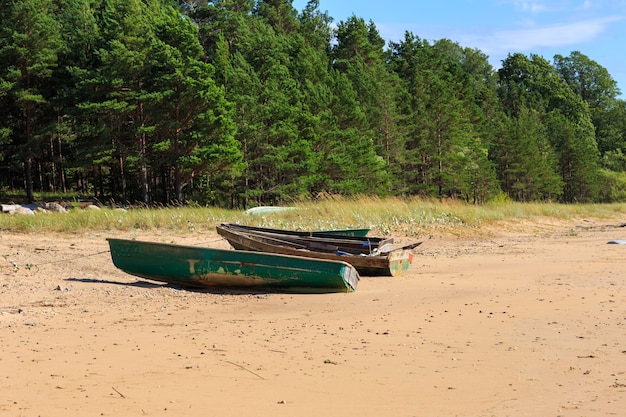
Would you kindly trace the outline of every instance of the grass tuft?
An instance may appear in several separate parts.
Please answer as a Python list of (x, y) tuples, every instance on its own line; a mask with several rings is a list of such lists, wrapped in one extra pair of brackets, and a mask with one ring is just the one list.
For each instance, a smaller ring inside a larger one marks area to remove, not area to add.
[(568, 205), (552, 203), (518, 203), (502, 201), (481, 205), (473, 205), (453, 200), (443, 201), (415, 198), (377, 198), (371, 197), (345, 198), (334, 196), (326, 196), (318, 201), (297, 203), (292, 206), (295, 210), (249, 215), (240, 210), (230, 210), (207, 207), (181, 207), (139, 208), (126, 210), (106, 208), (98, 210), (71, 209), (69, 213), (38, 213), (34, 216), (0, 214), (0, 230), (6, 232), (33, 233), (57, 232), (62, 233), (163, 230), (179, 233), (190, 233), (215, 229), (216, 225), (222, 222), (240, 223), (274, 228), (300, 230), (322, 230), (352, 228), (371, 228), (370, 235), (400, 235), (412, 237), (445, 233), (457, 235), (495, 226), (500, 222), (533, 221), (569, 221), (575, 219), (591, 218), (622, 221), (626, 208), (626, 204), (576, 204)]

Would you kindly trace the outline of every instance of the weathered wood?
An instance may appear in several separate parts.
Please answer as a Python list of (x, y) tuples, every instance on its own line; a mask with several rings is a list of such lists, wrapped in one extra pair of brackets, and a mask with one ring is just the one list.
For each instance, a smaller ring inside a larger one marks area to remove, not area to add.
[[(399, 248), (375, 254), (363, 253), (356, 254), (340, 250), (336, 251), (327, 251), (315, 250), (310, 243), (304, 247), (302, 243), (286, 239), (284, 234), (271, 235), (271, 233), (259, 233), (249, 229), (245, 230), (237, 225), (222, 224), (217, 227), (217, 232), (231, 244), (236, 250), (265, 252), (347, 262), (354, 266), (361, 276), (402, 276), (409, 268), (414, 256), (411, 250), (422, 242), (413, 243), (411, 249)], [(326, 242), (333, 242), (331, 239)], [(315, 243), (324, 243), (319, 241)]]

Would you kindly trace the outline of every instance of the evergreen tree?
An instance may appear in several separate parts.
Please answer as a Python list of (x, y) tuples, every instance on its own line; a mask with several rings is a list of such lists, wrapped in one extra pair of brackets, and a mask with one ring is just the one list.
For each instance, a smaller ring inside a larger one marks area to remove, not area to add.
[(599, 192), (598, 175), (598, 151), (593, 132), (593, 126), (589, 118), (583, 117), (573, 121), (556, 109), (546, 114), (546, 125), (548, 129), (548, 136), (559, 155), (560, 172), (564, 182), (563, 198), (565, 202), (593, 202)]
[[(419, 195), (458, 198), (480, 204), (503, 190), (515, 200), (610, 201), (623, 197), (621, 172), (626, 170), (626, 105), (608, 71), (576, 50), (566, 57), (555, 55), (553, 64), (535, 55), (510, 54), (496, 74), (482, 51), (462, 47), (447, 39), (428, 42), (408, 32), (402, 42), (390, 44), (388, 50), (374, 23), (352, 16), (334, 26), (332, 17), (320, 10), (320, 0), (310, 0), (299, 14), (288, 0), (211, 0), (197, 4), (187, 0), (178, 5), (170, 0), (61, 0), (40, 2), (7, 0), (0, 12), (0, 179), (2, 187), (23, 187), (32, 202), (35, 190), (74, 191), (116, 201), (182, 203), (188, 200), (234, 206), (279, 203), (296, 198), (309, 198), (322, 193)], [(614, 190), (598, 189), (601, 181), (609, 181)]]
[(335, 72), (332, 101), (329, 105), (329, 112), (322, 114), (323, 132), (316, 143), (316, 163), (318, 178), (322, 180), (316, 186), (316, 191), (349, 195), (363, 194), (383, 195), (388, 193), (389, 180), (384, 161), (375, 152), (373, 136), (367, 130), (363, 131), (362, 127), (366, 121), (366, 117), (358, 102), (358, 95), (349, 79), (343, 74)]
[(292, 6), (292, 0), (257, 0), (256, 5), (253, 11), (255, 14), (261, 17), (278, 33), (289, 33), (297, 29), (297, 24), (296, 20), (297, 12)]
[[(390, 71), (385, 62), (384, 46), (385, 42), (380, 36), (373, 22), (366, 23), (363, 19), (353, 15), (348, 20), (340, 22), (336, 30), (336, 43), (331, 52), (334, 68), (346, 77), (351, 83), (356, 94), (355, 104), (363, 113), (364, 119), (354, 126), (362, 137), (362, 147), (373, 147), (372, 154), (379, 157), (355, 162), (365, 163), (372, 168), (372, 175), (384, 176), (384, 182), (381, 186), (387, 188), (387, 193), (392, 186), (389, 182), (389, 173), (398, 165), (403, 146), (397, 122), (399, 118), (397, 106), (400, 84), (397, 76)], [(383, 178), (379, 178), (376, 183), (380, 183)]]
[(474, 104), (475, 91), (470, 77), (461, 68), (469, 52), (450, 42), (443, 40), (431, 45), (408, 32), (403, 42), (392, 45), (391, 63), (411, 94), (403, 108), (408, 134), (406, 149), (405, 179), (410, 193), (417, 193), (428, 196), (453, 197), (479, 202), (484, 200), (495, 191), (495, 175), (489, 159), (488, 146), (481, 138), (480, 107)]
[(548, 140), (547, 130), (543, 123), (539, 111), (522, 107), (517, 116), (509, 119), (506, 127), (495, 144), (495, 159), (498, 163), (498, 171), (503, 190), (512, 198), (517, 201), (553, 200), (560, 197), (563, 193), (563, 181), (558, 171), (557, 159), (552, 147)]
[(68, 192), (70, 176), (77, 178), (78, 191), (86, 195), (92, 190), (93, 184), (89, 184), (88, 180), (93, 168), (90, 160), (86, 160), (78, 153), (76, 146), (80, 128), (76, 115), (76, 103), (85, 100), (85, 92), (75, 85), (74, 71), (80, 68), (90, 68), (94, 62), (93, 53), (98, 37), (98, 28), (94, 14), (95, 5), (93, 0), (60, 0), (58, 17), (60, 25), (63, 47), (59, 53), (59, 65), (55, 68), (51, 82), (51, 89), (54, 93), (52, 101), (55, 113), (54, 129), (49, 141), (45, 156), (48, 166), (47, 174), (49, 190), (53, 192), (58, 190), (64, 193)]
[(500, 81), (500, 94), (505, 108), (511, 117), (518, 117), (522, 109), (526, 107), (538, 111), (542, 118), (551, 145), (558, 159), (559, 169), (564, 184), (563, 201), (568, 202), (593, 200), (598, 190), (594, 185), (598, 172), (598, 151), (588, 106), (576, 95), (559, 75), (554, 67), (544, 59), (535, 55), (528, 58), (520, 54), (508, 55), (499, 71)]
[[(311, 143), (300, 135), (299, 121), (303, 110), (301, 89), (291, 70), (292, 50), (296, 41), (294, 30), (297, 26), (296, 14), (289, 2), (283, 1), (257, 2), (252, 11), (236, 12), (230, 9), (233, 20), (228, 26), (218, 20), (209, 24), (214, 26), (202, 28), (202, 33), (215, 33), (218, 27), (220, 31), (214, 53), (208, 56), (216, 66), (219, 79), (224, 81), (228, 99), (235, 104), (235, 120), (237, 124), (237, 137), (241, 142), (247, 169), (242, 184), (237, 187), (245, 207), (251, 199), (264, 204), (284, 198), (307, 194), (307, 177), (311, 171)], [(224, 8), (232, 7), (231, 3), (209, 5), (212, 15), (216, 16), (225, 12)]]
[(97, 59), (92, 68), (74, 72), (79, 79), (78, 87), (90, 91), (89, 99), (79, 105), (88, 135), (82, 137), (92, 151), (95, 164), (112, 171), (110, 187), (113, 195), (125, 201), (137, 200), (145, 204), (152, 204), (157, 186), (162, 201), (183, 203), (183, 190), (193, 179), (231, 170), (237, 172), (240, 161), (240, 151), (233, 137), (234, 131), (229, 106), (224, 97), (224, 91), (214, 83), (212, 67), (202, 61), (203, 51), (198, 40), (197, 29), (192, 22), (167, 3), (155, 0), (148, 4), (138, 0), (125, 1), (105, 0), (98, 21), (102, 36), (96, 54)]
[(145, 111), (147, 102), (153, 99), (147, 89), (149, 71), (146, 64), (149, 60), (150, 48), (153, 38), (151, 11), (141, 0), (104, 0), (97, 16), (100, 36), (97, 42), (94, 65), (82, 71), (74, 71), (78, 78), (79, 88), (90, 90), (85, 102), (78, 104), (92, 136), (83, 137), (87, 147), (96, 150), (96, 164), (108, 167), (111, 173), (111, 187), (113, 196), (124, 201), (139, 201), (150, 205), (147, 155), (149, 134), (154, 131), (154, 118)]
[[(149, 90), (154, 98), (149, 109), (157, 117), (152, 148), (158, 156), (153, 165), (153, 170), (168, 173), (172, 169), (174, 200), (180, 204), (184, 201), (183, 190), (195, 178), (214, 176), (225, 173), (227, 177), (238, 174), (242, 168), (240, 147), (234, 136), (235, 130), (230, 103), (225, 99), (224, 90), (215, 84), (213, 67), (203, 62), (203, 51), (198, 40), (197, 29), (189, 20), (181, 18), (180, 12), (172, 7), (162, 7), (154, 25), (155, 36), (151, 48), (149, 64), (151, 71)], [(163, 188), (166, 192), (170, 187), (165, 183)], [(165, 198), (169, 203), (170, 198), (166, 193)]]
[(560, 55), (554, 55), (554, 65), (557, 71), (574, 93), (578, 96), (589, 106), (592, 123), (594, 124), (596, 139), (601, 154), (623, 148), (624, 144), (624, 132), (620, 125), (619, 108), (617, 97), (620, 92), (616, 83), (605, 68), (578, 51), (574, 51), (567, 57)]
[(48, 89), (53, 70), (58, 63), (58, 54), (62, 45), (59, 24), (55, 17), (56, 9), (52, 1), (12, 0), (4, 3), (0, 14), (2, 25), (0, 32), (0, 80), (5, 95), (0, 138), (10, 138), (11, 145), (6, 156), (15, 155), (20, 159), (23, 167), (23, 174), (26, 197), (29, 202), (34, 202), (34, 175), (35, 163), (40, 153), (41, 145), (49, 135), (50, 128), (54, 120), (50, 100), (52, 92)]

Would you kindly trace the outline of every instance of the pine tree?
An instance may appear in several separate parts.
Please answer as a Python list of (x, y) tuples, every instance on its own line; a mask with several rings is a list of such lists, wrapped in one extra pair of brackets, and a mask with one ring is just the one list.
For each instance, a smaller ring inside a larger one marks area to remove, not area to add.
[(469, 201), (482, 202), (497, 189), (494, 170), (490, 161), (488, 144), (482, 140), (481, 109), (474, 101), (478, 91), (476, 79), (469, 77), (463, 66), (471, 52), (445, 40), (431, 44), (407, 33), (403, 42), (392, 45), (391, 64), (404, 83), (409, 95), (402, 109), (407, 135), (404, 178), (408, 192), (429, 196), (461, 198)]
[(529, 58), (519, 54), (512, 54), (503, 61), (503, 67), (499, 70), (500, 82), (500, 94), (506, 109), (511, 117), (518, 117), (522, 108), (535, 109), (542, 117), (542, 122), (546, 126), (549, 142), (558, 160), (559, 170), (563, 183), (563, 201), (568, 202), (593, 200), (598, 191), (594, 184), (598, 174), (598, 161), (599, 155), (589, 108), (569, 87), (549, 62), (539, 56), (533, 55)]
[(601, 154), (619, 149), (624, 146), (624, 133), (618, 117), (614, 117), (620, 112), (617, 97), (620, 92), (615, 81), (604, 67), (578, 51), (574, 51), (569, 56), (555, 55), (554, 60), (554, 66), (559, 74), (576, 95), (582, 99), (589, 107), (592, 121), (595, 129), (596, 140)]
[(5, 3), (0, 15), (2, 23), (0, 31), (0, 79), (4, 95), (3, 122), (0, 137), (11, 138), (10, 154), (19, 157), (22, 162), (26, 197), (29, 202), (34, 202), (34, 164), (39, 155), (42, 142), (48, 137), (50, 128), (54, 121), (53, 113), (50, 103), (52, 92), (48, 89), (53, 70), (58, 63), (58, 55), (62, 45), (59, 24), (55, 17), (56, 10), (52, 1), (12, 0)]
[[(170, 7), (162, 7), (154, 23), (154, 38), (148, 63), (151, 73), (148, 88), (153, 99), (148, 109), (157, 119), (151, 148), (156, 155), (152, 163), (153, 170), (169, 173), (172, 169), (174, 202), (184, 203), (183, 190), (194, 179), (226, 173), (237, 174), (242, 169), (239, 143), (234, 138), (235, 130), (230, 103), (225, 99), (224, 90), (215, 83), (213, 66), (202, 61), (203, 51), (199, 42), (196, 27), (189, 20), (181, 18), (180, 11)], [(165, 192), (170, 184), (163, 184)]]
[(557, 158), (551, 145), (548, 141), (547, 129), (541, 120), (541, 116), (538, 111), (522, 107), (517, 116), (509, 119), (508, 124), (496, 143), (496, 151), (495, 158), (498, 163), (498, 170), (503, 190), (512, 198), (517, 201), (553, 200), (559, 198), (563, 193), (563, 181), (558, 171)]

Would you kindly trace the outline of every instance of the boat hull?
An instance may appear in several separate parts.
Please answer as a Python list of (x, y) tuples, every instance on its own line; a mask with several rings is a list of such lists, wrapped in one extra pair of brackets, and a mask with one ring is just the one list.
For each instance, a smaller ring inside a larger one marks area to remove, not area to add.
[(219, 227), (226, 228), (237, 233), (250, 234), (266, 238), (271, 238), (286, 242), (296, 247), (305, 248), (318, 251), (329, 251), (333, 252), (340, 251), (355, 254), (371, 255), (373, 253), (379, 253), (387, 251), (392, 248), (393, 238), (387, 238), (373, 237), (350, 235), (347, 230), (327, 231), (318, 231), (310, 232), (267, 228), (227, 223), (222, 223)]
[(411, 250), (393, 250), (377, 256), (370, 256), (346, 253), (328, 252), (322, 252), (300, 248), (290, 245), (291, 242), (281, 241), (272, 237), (243, 232), (226, 224), (223, 224), (217, 227), (217, 232), (230, 243), (234, 249), (242, 251), (254, 251), (320, 259), (346, 262), (354, 266), (361, 276), (402, 276), (408, 271), (414, 256)]
[(108, 239), (113, 263), (119, 269), (132, 275), (147, 279), (181, 285), (200, 287), (221, 287), (274, 288), (287, 289), (298, 292), (350, 292), (355, 290), (359, 279), (358, 273), (352, 266), (344, 262), (330, 262), (298, 257), (273, 254), (236, 251), (120, 239)]

